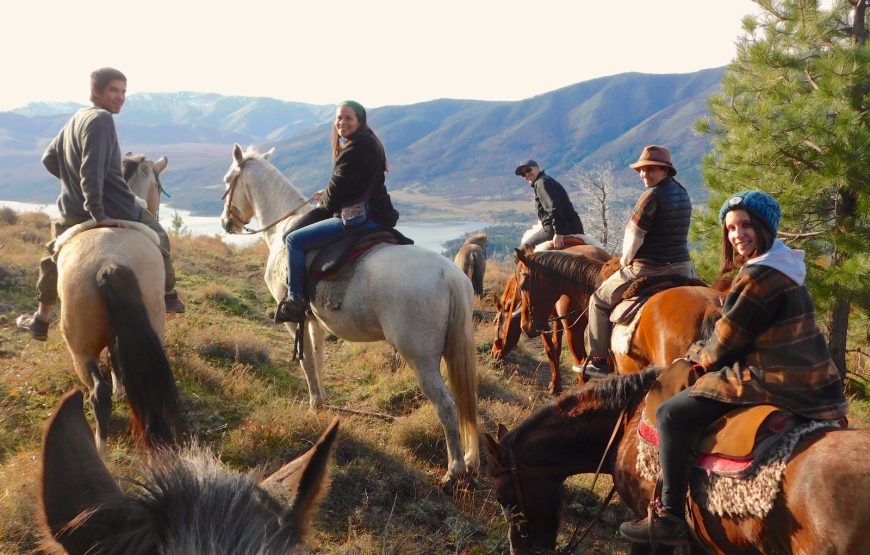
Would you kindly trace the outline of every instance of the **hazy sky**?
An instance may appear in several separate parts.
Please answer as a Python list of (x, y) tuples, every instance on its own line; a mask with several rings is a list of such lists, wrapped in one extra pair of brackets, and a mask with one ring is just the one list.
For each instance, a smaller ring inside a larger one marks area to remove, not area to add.
[(128, 76), (128, 93), (183, 91), (213, 92), (229, 95), (263, 96), (329, 105), (351, 97), (370, 107), (412, 103), (439, 98), (518, 100), (588, 79), (625, 72), (683, 73), (727, 64), (733, 57), (742, 17), (758, 8), (749, 0), (443, 0), (425, 3), (412, 0), (370, 0), (362, 2), (339, 0), (262, 0), (229, 2), (225, 0), (161, 0), (139, 1), (47, 0), (40, 2), (15, 1), (3, 8), (4, 29), (0, 34), (0, 76), (0, 110), (8, 110), (35, 100), (71, 100), (87, 104), (90, 70), (107, 65), (119, 68)]

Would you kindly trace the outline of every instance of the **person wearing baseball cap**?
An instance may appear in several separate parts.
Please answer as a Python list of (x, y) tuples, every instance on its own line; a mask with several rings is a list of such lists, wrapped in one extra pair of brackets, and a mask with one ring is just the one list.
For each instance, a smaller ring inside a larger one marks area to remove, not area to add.
[(638, 160), (628, 166), (637, 171), (646, 188), (634, 207), (624, 233), (620, 270), (607, 279), (590, 298), (586, 339), (588, 356), (584, 371), (587, 377), (602, 377), (613, 372), (608, 363), (611, 331), (610, 312), (621, 300), (626, 287), (637, 278), (649, 276), (674, 275), (697, 279), (698, 275), (688, 253), (688, 235), (692, 206), (687, 190), (674, 178), (677, 172), (667, 148), (657, 145), (649, 145), (644, 148)]
[(685, 518), (690, 456), (696, 440), (711, 423), (734, 409), (755, 405), (770, 404), (807, 419), (836, 422), (847, 414), (848, 406), (839, 372), (831, 359), (824, 337), (816, 322), (813, 303), (804, 282), (806, 271), (803, 251), (789, 248), (776, 238), (781, 212), (779, 202), (762, 191), (747, 191), (733, 195), (725, 201), (719, 213), (722, 230), (720, 277), (729, 276), (737, 270), (711, 338), (704, 342), (697, 354), (690, 348), (691, 359), (700, 375), (693, 385), (663, 402), (655, 411), (662, 473), (661, 502), (653, 504), (647, 518), (623, 523), (619, 529), (621, 535), (634, 542), (673, 545), (688, 543), (690, 533)]
[(521, 248), (529, 247), (533, 248), (547, 241), (552, 240), (554, 249), (561, 249), (565, 247), (565, 236), (578, 236), (584, 233), (582, 222), (564, 188), (558, 181), (546, 174), (534, 159), (527, 159), (515, 168), (515, 175), (523, 177), (534, 190), (536, 209), (541, 228), (523, 240)]

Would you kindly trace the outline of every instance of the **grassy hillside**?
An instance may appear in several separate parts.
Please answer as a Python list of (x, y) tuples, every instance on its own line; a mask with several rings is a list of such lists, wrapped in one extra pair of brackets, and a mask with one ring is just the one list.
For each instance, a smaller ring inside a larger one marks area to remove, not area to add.
[[(474, 488), (445, 493), (436, 483), (445, 470), (444, 439), (431, 404), (422, 397), (411, 371), (385, 343), (351, 344), (333, 338), (327, 342), (325, 380), (330, 408), (313, 414), (308, 410), (306, 385), (300, 369), (289, 362), (291, 347), (287, 334), (267, 318), (265, 311), (273, 305), (261, 277), (266, 250), (261, 244), (239, 251), (213, 238), (173, 237), (180, 292), (189, 309), (186, 314), (168, 319), (166, 346), (179, 386), (190, 435), (219, 454), (227, 466), (236, 470), (270, 472), (308, 447), (336, 414), (342, 418), (337, 447), (331, 467), (332, 487), (312, 524), (311, 551), (317, 553), (506, 553), (506, 525), (492, 491), (492, 482), (482, 473)], [(42, 430), (59, 397), (71, 387), (81, 387), (57, 327), (52, 325), (47, 343), (32, 341), (14, 328), (15, 315), (33, 309), (34, 286), (41, 245), (49, 236), (47, 217), (36, 214), (21, 215), (0, 211), (0, 446), (0, 553), (31, 553), (38, 547), (34, 510)], [(481, 430), (492, 433), (501, 422), (510, 428), (548, 399), (545, 389), (548, 377), (539, 341), (522, 340), (518, 350), (498, 365), (488, 360), (493, 328), (486, 319), (476, 330)], [(606, 478), (590, 493), (591, 476), (570, 478), (560, 542), (565, 542), (576, 525), (586, 523), (611, 484)], [(129, 413), (124, 401), (116, 403), (110, 435), (109, 465), (116, 475), (136, 477), (138, 455), (128, 439)], [(629, 515), (615, 500), (582, 552), (599, 554), (627, 552), (626, 545), (612, 540), (618, 523)], [(485, 299), (491, 299), (512, 272), (510, 265), (489, 264)], [(487, 300), (477, 308), (489, 314), (492, 308)], [(869, 414), (864, 404), (856, 404), (863, 415)], [(350, 414), (341, 407), (369, 414)]]

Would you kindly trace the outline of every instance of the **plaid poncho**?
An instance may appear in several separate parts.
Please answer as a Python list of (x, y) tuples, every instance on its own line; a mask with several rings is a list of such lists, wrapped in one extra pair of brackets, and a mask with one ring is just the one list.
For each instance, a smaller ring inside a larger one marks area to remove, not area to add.
[(819, 419), (837, 419), (845, 415), (848, 409), (840, 376), (830, 357), (823, 337), (815, 321), (813, 304), (806, 287), (795, 282), (779, 270), (764, 265), (745, 265), (738, 274), (726, 299), (721, 320), (716, 325), (714, 335), (701, 353), (700, 364), (709, 371), (694, 384), (691, 395), (711, 398), (738, 405), (773, 404), (810, 418)]

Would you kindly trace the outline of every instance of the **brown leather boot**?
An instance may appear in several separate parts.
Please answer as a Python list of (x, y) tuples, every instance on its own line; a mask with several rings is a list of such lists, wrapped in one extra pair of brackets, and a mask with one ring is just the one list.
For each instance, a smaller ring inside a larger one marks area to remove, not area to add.
[(287, 322), (300, 323), (304, 321), (305, 315), (308, 308), (308, 301), (304, 299), (298, 300), (293, 300), (286, 297), (280, 301), (276, 310), (274, 318), (275, 323), (283, 323)]
[(631, 542), (644, 543), (655, 545), (659, 544), (669, 546), (685, 545), (689, 543), (690, 532), (685, 519), (672, 514), (663, 508), (657, 500), (649, 505), (647, 518), (622, 523), (619, 528), (620, 534)]

